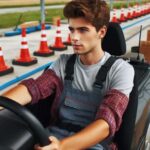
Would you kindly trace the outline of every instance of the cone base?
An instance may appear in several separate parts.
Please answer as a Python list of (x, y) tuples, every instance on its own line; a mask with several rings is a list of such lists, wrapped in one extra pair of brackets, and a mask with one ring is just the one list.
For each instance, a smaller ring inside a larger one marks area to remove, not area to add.
[(2, 76), (13, 72), (14, 71), (13, 67), (11, 67), (5, 70), (1, 71), (0, 72), (0, 76)]
[(133, 18), (127, 18), (127, 20), (133, 20)]
[(49, 48), (56, 51), (62, 51), (67, 50), (67, 46), (61, 47), (50, 46)]
[(110, 21), (116, 23), (120, 24), (121, 22), (118, 20), (112, 21), (114, 20)]
[(120, 23), (127, 22), (127, 20), (119, 20)]
[(37, 56), (46, 57), (54, 55), (54, 51), (48, 52), (50, 53), (45, 53), (36, 51), (36, 52), (33, 53), (34, 56)]
[(37, 59), (33, 59), (32, 61), (28, 62), (22, 62), (17, 60), (13, 60), (12, 63), (12, 64), (16, 65), (25, 66), (29, 66), (37, 63)]
[(66, 42), (68, 41), (62, 43), (68, 46), (72, 46), (72, 43), (70, 42)]

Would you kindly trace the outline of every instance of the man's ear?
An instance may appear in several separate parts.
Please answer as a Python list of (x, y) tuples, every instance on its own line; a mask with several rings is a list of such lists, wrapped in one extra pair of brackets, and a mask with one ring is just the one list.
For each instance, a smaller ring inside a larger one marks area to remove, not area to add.
[(105, 26), (104, 26), (100, 28), (98, 32), (99, 39), (100, 37), (101, 39), (105, 37), (103, 36), (105, 36), (107, 31), (107, 27)]

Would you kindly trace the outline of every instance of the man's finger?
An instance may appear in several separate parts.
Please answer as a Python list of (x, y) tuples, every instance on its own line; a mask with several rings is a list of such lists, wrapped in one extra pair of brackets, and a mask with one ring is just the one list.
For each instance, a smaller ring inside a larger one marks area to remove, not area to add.
[(52, 136), (49, 137), (49, 138), (51, 142), (58, 142), (58, 139), (56, 137)]
[(40, 146), (36, 144), (34, 147), (34, 150), (42, 150)]

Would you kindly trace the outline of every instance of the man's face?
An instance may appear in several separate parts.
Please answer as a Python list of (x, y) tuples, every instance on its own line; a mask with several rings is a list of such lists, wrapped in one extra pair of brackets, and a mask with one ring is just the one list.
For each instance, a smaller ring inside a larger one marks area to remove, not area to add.
[(80, 55), (89, 53), (97, 49), (98, 47), (99, 49), (100, 41), (99, 34), (96, 30), (95, 27), (85, 20), (86, 19), (80, 18), (70, 18), (69, 21), (69, 28), (72, 41), (72, 43), (74, 50), (75, 53)]

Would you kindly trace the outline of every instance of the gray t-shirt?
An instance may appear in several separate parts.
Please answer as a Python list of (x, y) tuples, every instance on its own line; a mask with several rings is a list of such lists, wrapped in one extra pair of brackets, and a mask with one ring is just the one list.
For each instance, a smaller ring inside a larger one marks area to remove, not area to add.
[[(118, 90), (123, 93), (124, 93), (128, 98), (133, 86), (134, 70), (132, 66), (127, 62), (122, 59), (118, 59), (113, 65), (107, 75), (106, 80), (104, 87), (104, 94), (108, 91), (112, 89), (114, 89)], [(77, 57), (74, 67), (74, 79), (72, 84), (74, 88), (78, 89), (82, 91), (91, 91), (95, 80), (95, 78), (98, 72), (101, 67), (107, 60), (110, 56), (110, 54), (106, 52), (105, 52), (104, 56), (99, 61), (97, 64), (89, 65), (83, 65), (78, 56)], [(64, 81), (65, 73), (65, 69), (66, 63), (69, 58), (71, 54), (62, 54), (50, 67), (50, 69), (54, 70), (57, 75)]]

